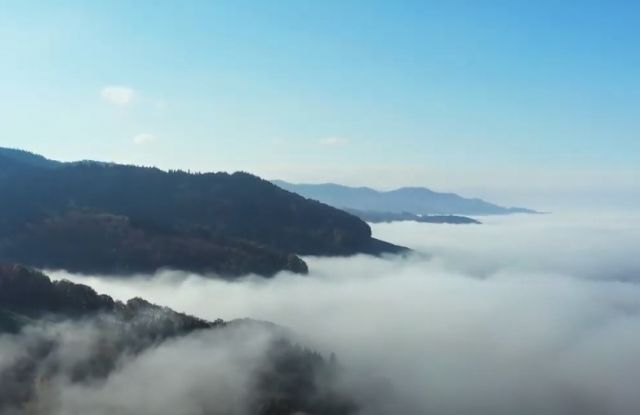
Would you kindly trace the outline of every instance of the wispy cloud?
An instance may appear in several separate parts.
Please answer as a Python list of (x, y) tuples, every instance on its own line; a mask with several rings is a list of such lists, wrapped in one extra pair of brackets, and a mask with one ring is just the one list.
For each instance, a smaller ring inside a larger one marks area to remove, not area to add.
[(324, 146), (342, 146), (348, 144), (348, 140), (340, 137), (332, 136), (331, 137), (327, 137), (320, 140), (319, 143), (320, 144)]
[(131, 88), (123, 86), (107, 86), (102, 89), (100, 93), (101, 97), (112, 104), (116, 105), (123, 106), (127, 105), (131, 103), (135, 96), (135, 91)]
[(133, 137), (133, 142), (138, 145), (142, 145), (150, 143), (156, 140), (156, 136), (154, 134), (148, 133), (141, 133)]

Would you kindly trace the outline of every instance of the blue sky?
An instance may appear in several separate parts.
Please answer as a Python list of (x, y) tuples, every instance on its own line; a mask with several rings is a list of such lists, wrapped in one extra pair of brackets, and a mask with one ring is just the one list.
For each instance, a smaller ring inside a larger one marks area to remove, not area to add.
[(586, 200), (638, 192), (640, 152), (640, 2), (633, 1), (239, 1), (65, 1), (45, 2), (1, 0), (0, 5), (0, 114), (1, 145), (24, 148), (61, 160), (97, 159), (198, 170), (247, 170), (271, 178), (318, 182), (330, 181), (386, 187), (415, 184), (471, 193), (508, 202), (542, 200), (540, 195), (580, 195)]

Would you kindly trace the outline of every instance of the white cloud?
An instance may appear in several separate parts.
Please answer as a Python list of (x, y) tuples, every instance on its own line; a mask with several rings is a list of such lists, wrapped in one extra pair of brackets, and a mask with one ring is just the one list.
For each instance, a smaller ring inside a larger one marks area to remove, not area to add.
[(113, 279), (56, 274), (86, 284), (120, 299), (142, 296), (159, 303), (209, 319), (251, 316), (282, 324), (303, 335), (305, 344), (324, 352), (334, 351), (353, 379), (348, 386), (362, 403), (362, 415), (387, 415), (400, 413), (459, 414), (601, 414), (624, 415), (640, 413), (640, 398), (636, 390), (640, 375), (637, 351), (640, 346), (640, 260), (633, 249), (640, 244), (640, 221), (636, 216), (558, 217), (549, 215), (486, 218), (483, 226), (454, 226), (407, 223), (374, 225), (375, 236), (406, 245), (430, 255), (415, 255), (404, 258), (379, 258), (360, 256), (345, 258), (307, 258), (311, 272), (307, 278), (283, 273), (268, 281), (249, 277), (235, 282), (170, 271), (161, 272), (154, 278)]
[[(126, 327), (114, 320), (100, 319), (36, 325), (11, 336), (0, 336), (0, 370), (3, 377), (3, 390), (24, 392), (19, 396), (31, 399), (24, 407), (37, 408), (32, 411), (11, 409), (11, 398), (2, 401), (2, 414), (23, 415), (27, 413), (58, 415), (89, 413), (93, 415), (128, 414), (185, 415), (200, 413), (241, 415), (250, 413), (251, 404), (262, 396), (260, 383), (253, 381), (258, 373), (271, 362), (270, 353), (278, 338), (267, 326), (235, 324), (213, 330), (203, 330), (149, 347), (144, 335), (138, 338), (130, 337), (140, 323), (128, 322)], [(30, 383), (41, 371), (47, 374), (46, 392), (30, 393)], [(25, 376), (9, 376), (25, 361), (34, 364), (25, 371), (19, 371)], [(103, 369), (110, 371), (109, 362), (117, 362), (117, 369), (98, 382), (94, 375), (101, 377), (106, 374)], [(148, 316), (141, 316), (143, 325), (148, 325)], [(35, 352), (45, 346), (46, 352)], [(166, 382), (175, 378), (177, 382)]]
[(122, 86), (107, 86), (102, 89), (100, 94), (102, 98), (111, 103), (115, 105), (124, 106), (130, 104), (134, 98), (135, 94), (134, 90), (128, 87)]
[(339, 137), (331, 136), (332, 137), (327, 137), (320, 140), (319, 142), (321, 145), (328, 146), (340, 146), (348, 144), (348, 140)]
[(133, 142), (138, 145), (142, 145), (150, 143), (156, 140), (156, 136), (150, 133), (140, 133), (133, 138)]

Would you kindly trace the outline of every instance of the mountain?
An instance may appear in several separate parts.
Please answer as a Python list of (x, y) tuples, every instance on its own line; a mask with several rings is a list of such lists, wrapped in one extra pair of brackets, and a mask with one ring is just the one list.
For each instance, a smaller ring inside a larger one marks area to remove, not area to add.
[[(246, 388), (249, 402), (243, 402), (255, 415), (287, 415), (295, 413), (322, 413), (328, 415), (347, 415), (355, 413), (356, 406), (347, 396), (333, 391), (339, 380), (336, 365), (319, 354), (295, 344), (285, 330), (271, 324), (242, 320), (226, 323), (221, 320), (210, 322), (149, 303), (139, 297), (123, 303), (97, 293), (89, 287), (65, 281), (52, 281), (43, 274), (17, 265), (0, 265), (0, 343), (3, 349), (0, 364), (0, 413), (16, 415), (40, 415), (65, 412), (65, 408), (59, 408), (67, 390), (82, 390), (82, 396), (126, 370), (131, 374), (145, 370), (136, 362), (146, 354), (153, 354), (163, 347), (173, 351), (173, 360), (160, 363), (178, 369), (193, 363), (180, 353), (186, 344), (198, 344), (205, 360), (209, 356), (225, 356), (227, 345), (255, 348), (257, 339), (267, 339), (264, 350), (248, 359), (240, 355), (227, 358), (242, 359), (250, 378), (248, 384), (239, 387)], [(145, 393), (168, 382), (172, 390), (183, 391), (186, 398), (200, 408), (199, 413), (241, 413), (237, 407), (234, 412), (226, 411), (222, 404), (205, 398), (219, 391), (206, 382), (188, 388), (182, 385), (189, 380), (165, 379), (145, 378), (145, 373), (140, 373), (146, 385), (132, 385), (131, 393)], [(111, 402), (106, 402), (107, 409), (90, 408), (92, 413), (137, 413), (124, 408), (130, 402), (124, 401), (116, 412)], [(204, 361), (199, 365), (208, 369), (209, 376), (226, 376), (223, 369)], [(220, 365), (237, 363), (223, 360)], [(99, 399), (97, 404), (105, 406)]]
[(23, 150), (17, 149), (4, 148), (0, 147), (0, 163), (12, 162), (36, 167), (51, 168), (59, 166), (61, 162), (48, 159), (43, 156)]
[(279, 180), (274, 180), (273, 183), (284, 189), (338, 208), (372, 212), (406, 213), (406, 212), (418, 215), (497, 215), (517, 213), (538, 213), (529, 209), (513, 207), (502, 207), (477, 198), (465, 198), (453, 193), (442, 193), (419, 187), (406, 187), (390, 191), (379, 191), (366, 187), (350, 187), (331, 183), (323, 184), (294, 184)]
[(61, 214), (56, 214), (25, 226), (3, 245), (0, 254), (3, 259), (42, 268), (64, 269), (71, 272), (125, 274), (147, 272), (167, 267), (196, 272), (214, 272), (219, 275), (230, 276), (251, 273), (268, 276), (283, 270), (306, 274), (307, 267), (303, 260), (292, 254), (287, 254), (265, 246), (247, 241), (200, 233), (161, 228), (123, 216), (83, 210), (71, 210)]
[(0, 261), (17, 262), (42, 268), (62, 268), (79, 272), (127, 274), (137, 272), (150, 272), (166, 267), (234, 276), (252, 273), (268, 276), (282, 270), (305, 273), (308, 266), (296, 255), (349, 255), (359, 253), (379, 254), (385, 252), (400, 252), (402, 248), (372, 238), (369, 226), (358, 218), (345, 212), (287, 191), (248, 173), (216, 173), (194, 174), (181, 171), (164, 171), (154, 168), (85, 161), (63, 164), (21, 150), (0, 149), (0, 192), (3, 201), (0, 205)]
[(37, 321), (44, 319), (73, 319), (108, 314), (124, 321), (132, 321), (145, 316), (152, 316), (146, 335), (154, 331), (153, 337), (167, 338), (182, 333), (214, 327), (221, 322), (212, 323), (151, 304), (140, 298), (136, 298), (124, 303), (119, 302), (106, 295), (99, 295), (90, 287), (65, 281), (51, 281), (46, 275), (22, 266), (10, 264), (0, 264), (0, 308), (5, 314), (5, 323), (10, 322), (8, 316), (19, 317), (10, 325), (20, 328), (19, 322)]
[(394, 222), (401, 221), (413, 221), (422, 223), (445, 224), (480, 224), (480, 221), (465, 216), (447, 215), (420, 215), (407, 212), (398, 213), (388, 212), (365, 211), (361, 211), (353, 209), (346, 209), (344, 210), (358, 217), (367, 222), (372, 223)]

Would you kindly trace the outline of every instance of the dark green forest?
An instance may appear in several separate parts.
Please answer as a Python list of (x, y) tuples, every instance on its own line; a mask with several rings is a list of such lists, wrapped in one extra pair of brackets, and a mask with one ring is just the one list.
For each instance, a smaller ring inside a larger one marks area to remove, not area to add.
[(403, 249), (372, 238), (369, 225), (348, 213), (284, 190), (263, 179), (247, 173), (193, 173), (89, 161), (65, 163), (48, 160), (41, 156), (17, 150), (0, 149), (0, 261), (21, 263), (46, 268), (62, 268), (79, 272), (128, 273), (150, 271), (165, 267), (197, 271), (209, 271), (230, 276), (252, 273), (269, 276), (281, 270), (303, 273), (307, 271), (306, 264), (296, 255), (349, 255), (359, 253), (379, 254), (385, 252), (398, 252)]

